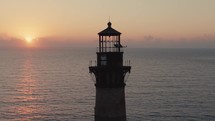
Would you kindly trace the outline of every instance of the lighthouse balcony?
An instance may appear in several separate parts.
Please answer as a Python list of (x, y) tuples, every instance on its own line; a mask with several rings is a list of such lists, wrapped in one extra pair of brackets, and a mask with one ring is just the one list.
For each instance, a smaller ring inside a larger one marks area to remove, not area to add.
[[(89, 63), (89, 68), (95, 68), (99, 67), (106, 68), (110, 68), (110, 66), (108, 66), (106, 61), (104, 61), (100, 60), (101, 63), (102, 61), (102, 64), (98, 64), (96, 60), (90, 60)], [(121, 66), (122, 67), (130, 67), (131, 69), (131, 61), (129, 60), (125, 60)]]
[(115, 47), (109, 47), (101, 48), (97, 47), (96, 50), (97, 53), (104, 52), (124, 52), (124, 51), (123, 47), (119, 48)]
[[(114, 69), (107, 66), (89, 66), (89, 72), (92, 73), (93, 73), (106, 70), (108, 70), (106, 69), (110, 70)], [(117, 69), (123, 70), (125, 73), (129, 72), (130, 73), (131, 66), (121, 66), (123, 67)]]
[(94, 81), (96, 87), (99, 88), (118, 88), (123, 87), (127, 84), (124, 83), (127, 81), (131, 68), (131, 66), (123, 66), (119, 68), (111, 68), (107, 66), (102, 67), (100, 66), (93, 66), (89, 67), (89, 72), (93, 81)]

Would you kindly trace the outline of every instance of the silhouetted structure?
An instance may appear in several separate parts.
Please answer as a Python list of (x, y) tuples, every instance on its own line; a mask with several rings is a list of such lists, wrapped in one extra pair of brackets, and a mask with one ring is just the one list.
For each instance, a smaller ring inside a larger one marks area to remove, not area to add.
[(126, 121), (126, 116), (125, 95), (124, 89), (125, 87), (125, 79), (126, 73), (130, 72), (131, 67), (129, 61), (126, 61), (126, 66), (123, 65), (123, 46), (121, 45), (120, 38), (121, 33), (117, 31), (111, 27), (111, 22), (108, 22), (108, 27), (104, 30), (98, 33), (99, 37), (99, 46), (97, 52), (97, 64), (93, 66), (94, 65), (90, 65), (89, 70), (90, 73), (95, 75), (96, 96), (95, 113), (95, 121)]

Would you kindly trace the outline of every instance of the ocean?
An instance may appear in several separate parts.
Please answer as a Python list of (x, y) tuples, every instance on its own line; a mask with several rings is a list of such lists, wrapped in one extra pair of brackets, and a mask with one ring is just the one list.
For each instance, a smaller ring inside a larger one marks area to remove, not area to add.
[[(34, 49), (0, 50), (0, 120), (3, 121), (89, 121), (94, 121), (95, 91), (94, 83), (90, 76), (88, 68), (90, 60), (96, 60), (96, 49), (92, 48), (61, 48), (56, 49), (44, 49), (40, 50)], [(132, 68), (125, 87), (126, 95), (126, 103), (127, 121), (215, 121), (215, 49), (148, 49), (128, 48), (124, 50), (124, 60), (130, 60)]]

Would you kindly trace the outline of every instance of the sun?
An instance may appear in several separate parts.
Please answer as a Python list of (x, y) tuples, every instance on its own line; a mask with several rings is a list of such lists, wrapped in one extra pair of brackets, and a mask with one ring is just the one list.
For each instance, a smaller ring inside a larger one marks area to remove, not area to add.
[(34, 38), (32, 36), (29, 36), (25, 37), (26, 42), (30, 44), (31, 43), (33, 42)]
[(35, 36), (27, 35), (29, 36), (25, 36), (24, 39), (25, 42), (27, 47), (36, 47), (37, 45), (37, 40), (38, 40)]

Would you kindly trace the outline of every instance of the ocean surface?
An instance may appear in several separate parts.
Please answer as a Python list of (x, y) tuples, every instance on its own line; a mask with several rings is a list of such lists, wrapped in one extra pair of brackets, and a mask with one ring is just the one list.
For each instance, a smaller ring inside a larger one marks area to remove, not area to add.
[[(94, 84), (88, 71), (89, 61), (96, 59), (96, 49), (92, 48), (78, 48), (68, 49), (49, 49), (37, 50), (33, 49), (19, 50), (0, 50), (0, 121), (89, 121), (94, 121), (95, 90)], [(123, 59), (131, 61), (131, 73), (126, 83), (126, 99), (127, 121), (215, 121), (215, 49), (138, 49), (126, 48)]]

